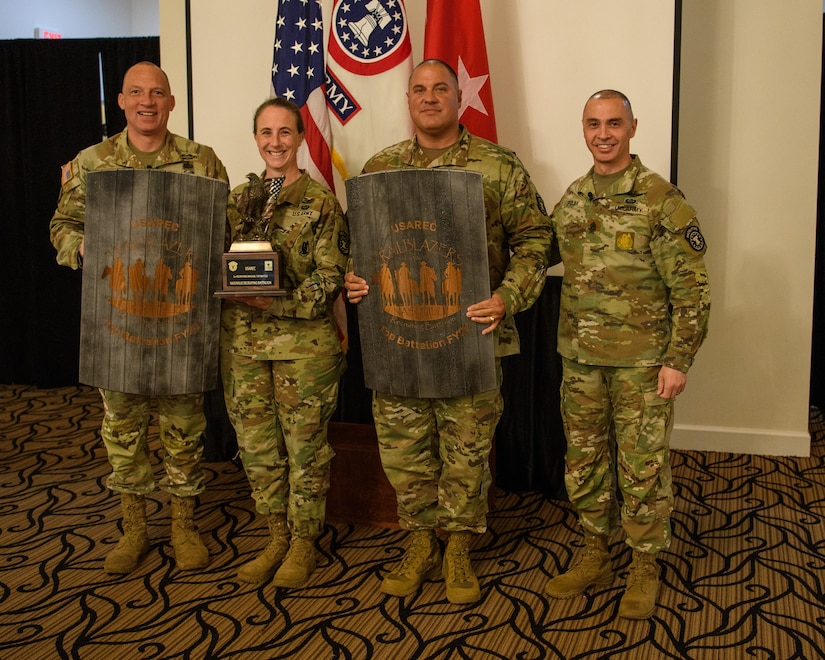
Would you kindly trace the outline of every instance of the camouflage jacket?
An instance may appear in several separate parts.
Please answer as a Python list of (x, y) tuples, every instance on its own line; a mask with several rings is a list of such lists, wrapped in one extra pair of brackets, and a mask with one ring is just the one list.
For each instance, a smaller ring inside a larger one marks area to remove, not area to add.
[(431, 163), (419, 147), (415, 137), (387, 148), (372, 157), (364, 166), (364, 173), (406, 168), (461, 167), (483, 174), (483, 184), (491, 291), (502, 298), (507, 314), (495, 331), (497, 357), (518, 353), (519, 343), (513, 315), (530, 307), (538, 297), (544, 284), (553, 232), (544, 205), (523, 165), (514, 152), (471, 134), (462, 125), (458, 143)]
[(666, 365), (686, 373), (707, 333), (710, 304), (709, 281), (703, 258), (706, 248), (694, 210), (676, 187), (643, 165), (638, 157), (634, 156), (631, 166), (601, 197), (596, 197), (591, 171), (568, 188), (551, 215), (565, 269), (562, 286), (558, 349), (562, 356), (586, 364), (609, 366), (647, 366)]
[[(332, 192), (303, 172), (301, 178), (281, 189), (272, 218), (271, 245), (280, 253), (284, 287), (290, 291), (287, 295), (274, 297), (268, 310), (260, 310), (241, 303), (224, 300), (221, 320), (221, 349), (262, 360), (285, 360), (340, 353), (342, 349), (333, 314), (333, 303), (342, 288), (349, 254), (349, 234), (341, 206)], [(243, 183), (230, 193), (228, 213), (233, 239), (238, 238), (242, 220), (237, 208), (237, 201), (248, 183)]]
[[(49, 228), (51, 241), (57, 251), (57, 263), (76, 269), (79, 267), (78, 250), (83, 237), (85, 216), (87, 175), (91, 171), (118, 169), (140, 169), (144, 167), (127, 143), (127, 130), (85, 149), (62, 168), (61, 190), (56, 211), (51, 219)], [(211, 148), (168, 132), (166, 142), (155, 158), (151, 168), (177, 172), (187, 172), (228, 182), (226, 170)]]

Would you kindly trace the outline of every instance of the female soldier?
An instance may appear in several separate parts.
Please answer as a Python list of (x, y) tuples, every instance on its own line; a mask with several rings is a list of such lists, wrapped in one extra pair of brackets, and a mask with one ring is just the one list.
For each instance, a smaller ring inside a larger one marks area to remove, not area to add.
[[(252, 489), (257, 511), (267, 517), (270, 539), (261, 555), (239, 568), (238, 579), (258, 584), (273, 576), (276, 586), (301, 587), (316, 566), (314, 540), (322, 533), (332, 451), (327, 438), (327, 424), (336, 406), (339, 378), (346, 367), (333, 313), (333, 303), (342, 286), (349, 249), (348, 231), (340, 204), (334, 194), (297, 167), (297, 152), (304, 139), (304, 124), (297, 105), (278, 97), (265, 101), (256, 111), (253, 124), (254, 138), (266, 167), (261, 178), (268, 193), (264, 209), (255, 223), (256, 239), (263, 237), (279, 255), (285, 296), (252, 295), (225, 300), (221, 320), (221, 367), (227, 410), (238, 437), (240, 455)], [(249, 218), (243, 212), (253, 207), (256, 175), (249, 175), (250, 181), (231, 191), (228, 208), (231, 240), (248, 240)]]

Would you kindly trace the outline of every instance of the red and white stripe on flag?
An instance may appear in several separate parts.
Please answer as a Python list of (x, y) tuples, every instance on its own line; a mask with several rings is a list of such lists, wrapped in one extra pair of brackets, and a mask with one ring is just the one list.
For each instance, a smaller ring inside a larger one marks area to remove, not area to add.
[(305, 141), (298, 153), (299, 167), (307, 170), (314, 179), (334, 190), (330, 148), (331, 136), (325, 96), (324, 36), (321, 0), (278, 0), (276, 28), (273, 54), (272, 85), (275, 95), (292, 101), (300, 108), (305, 126)]
[(479, 0), (427, 0), (427, 8), (424, 50), (424, 59), (437, 58), (451, 65), (458, 75), (462, 98), (460, 110), (460, 120), (472, 134), (496, 142), (497, 136), (491, 84), (480, 4)]
[(326, 87), (327, 103), (331, 116), (334, 164), (343, 179), (359, 174), (365, 162), (380, 149), (411, 137), (413, 132), (406, 101), (408, 80), (412, 70), (412, 54), (407, 17), (403, 0), (334, 0), (329, 30)]

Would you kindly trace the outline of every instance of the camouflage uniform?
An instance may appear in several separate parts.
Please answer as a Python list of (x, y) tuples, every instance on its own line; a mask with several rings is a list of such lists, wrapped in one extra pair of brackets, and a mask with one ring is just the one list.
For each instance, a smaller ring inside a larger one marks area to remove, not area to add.
[(694, 211), (677, 188), (649, 169), (634, 155), (630, 167), (600, 196), (593, 186), (593, 170), (570, 186), (551, 215), (565, 269), (562, 286), (558, 349), (563, 359), (562, 412), (568, 442), (566, 488), (586, 530), (601, 535), (611, 533), (617, 518), (613, 473), (616, 467), (624, 501), (621, 517), (629, 546), (651, 554), (668, 547), (670, 539), (669, 518), (673, 505), (669, 459), (669, 438), (673, 422), (673, 400), (657, 396), (657, 378), (662, 364), (686, 373), (706, 334), (710, 304), (708, 278), (703, 259), (705, 245)]
[[(373, 393), (373, 414), (378, 435), (383, 468), (397, 495), (400, 523), (403, 528), (413, 530), (439, 527), (450, 532), (464, 531), (483, 532), (486, 528), (487, 492), (492, 480), (488, 460), (495, 429), (503, 410), (503, 402), (498, 388), (476, 395), (444, 399), (417, 399), (391, 396), (378, 392)], [(506, 314), (494, 332), (498, 379), (501, 383), (500, 358), (519, 352), (518, 336), (513, 316), (534, 303), (543, 287), (551, 240), (551, 229), (543, 204), (522, 163), (512, 151), (472, 135), (462, 125), (458, 142), (431, 163), (414, 138), (390, 147), (372, 157), (363, 168), (365, 173), (404, 168), (459, 167), (482, 173), (491, 290), (505, 302)]]
[[(300, 537), (316, 538), (323, 529), (330, 463), (334, 453), (327, 440), (327, 424), (337, 404), (338, 381), (346, 366), (333, 314), (333, 302), (341, 289), (349, 252), (349, 235), (341, 208), (334, 194), (305, 174), (281, 190), (273, 214), (271, 245), (280, 255), (287, 295), (274, 297), (268, 310), (260, 310), (238, 302), (225, 301), (221, 319), (221, 364), (227, 410), (237, 434), (241, 455), (259, 514), (287, 513), (293, 533)], [(231, 192), (228, 210), (233, 239), (238, 239), (242, 221), (236, 205), (246, 183)]]
[[(84, 232), (87, 175), (90, 171), (121, 169), (142, 169), (144, 165), (128, 144), (126, 130), (102, 142), (83, 150), (63, 168), (61, 191), (56, 211), (50, 222), (50, 235), (52, 243), (57, 250), (57, 263), (75, 269), (82, 267), (79, 251)], [(105, 410), (101, 434), (113, 472), (107, 479), (109, 489), (123, 493), (146, 494), (154, 489), (154, 479), (148, 457), (147, 431), (150, 415), (150, 396), (101, 390)], [(161, 444), (163, 448), (166, 475), (160, 485), (172, 494), (187, 497), (199, 494), (204, 488), (200, 460), (202, 453), (202, 435), (206, 425), (203, 409), (203, 393), (157, 396)], [(211, 148), (167, 132), (166, 141), (150, 165), (152, 169), (189, 173), (228, 181), (226, 170)]]

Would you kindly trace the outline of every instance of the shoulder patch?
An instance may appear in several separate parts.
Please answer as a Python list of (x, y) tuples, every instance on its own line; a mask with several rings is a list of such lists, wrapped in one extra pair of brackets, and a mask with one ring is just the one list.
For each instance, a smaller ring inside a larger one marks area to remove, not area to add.
[(345, 255), (349, 255), (349, 236), (347, 232), (341, 231), (338, 235), (338, 248), (341, 253)]
[(685, 231), (685, 239), (687, 243), (694, 251), (699, 252), (705, 251), (706, 243), (699, 227), (695, 225), (690, 225)]
[(61, 186), (69, 182), (73, 176), (72, 161), (70, 161), (61, 167)]

